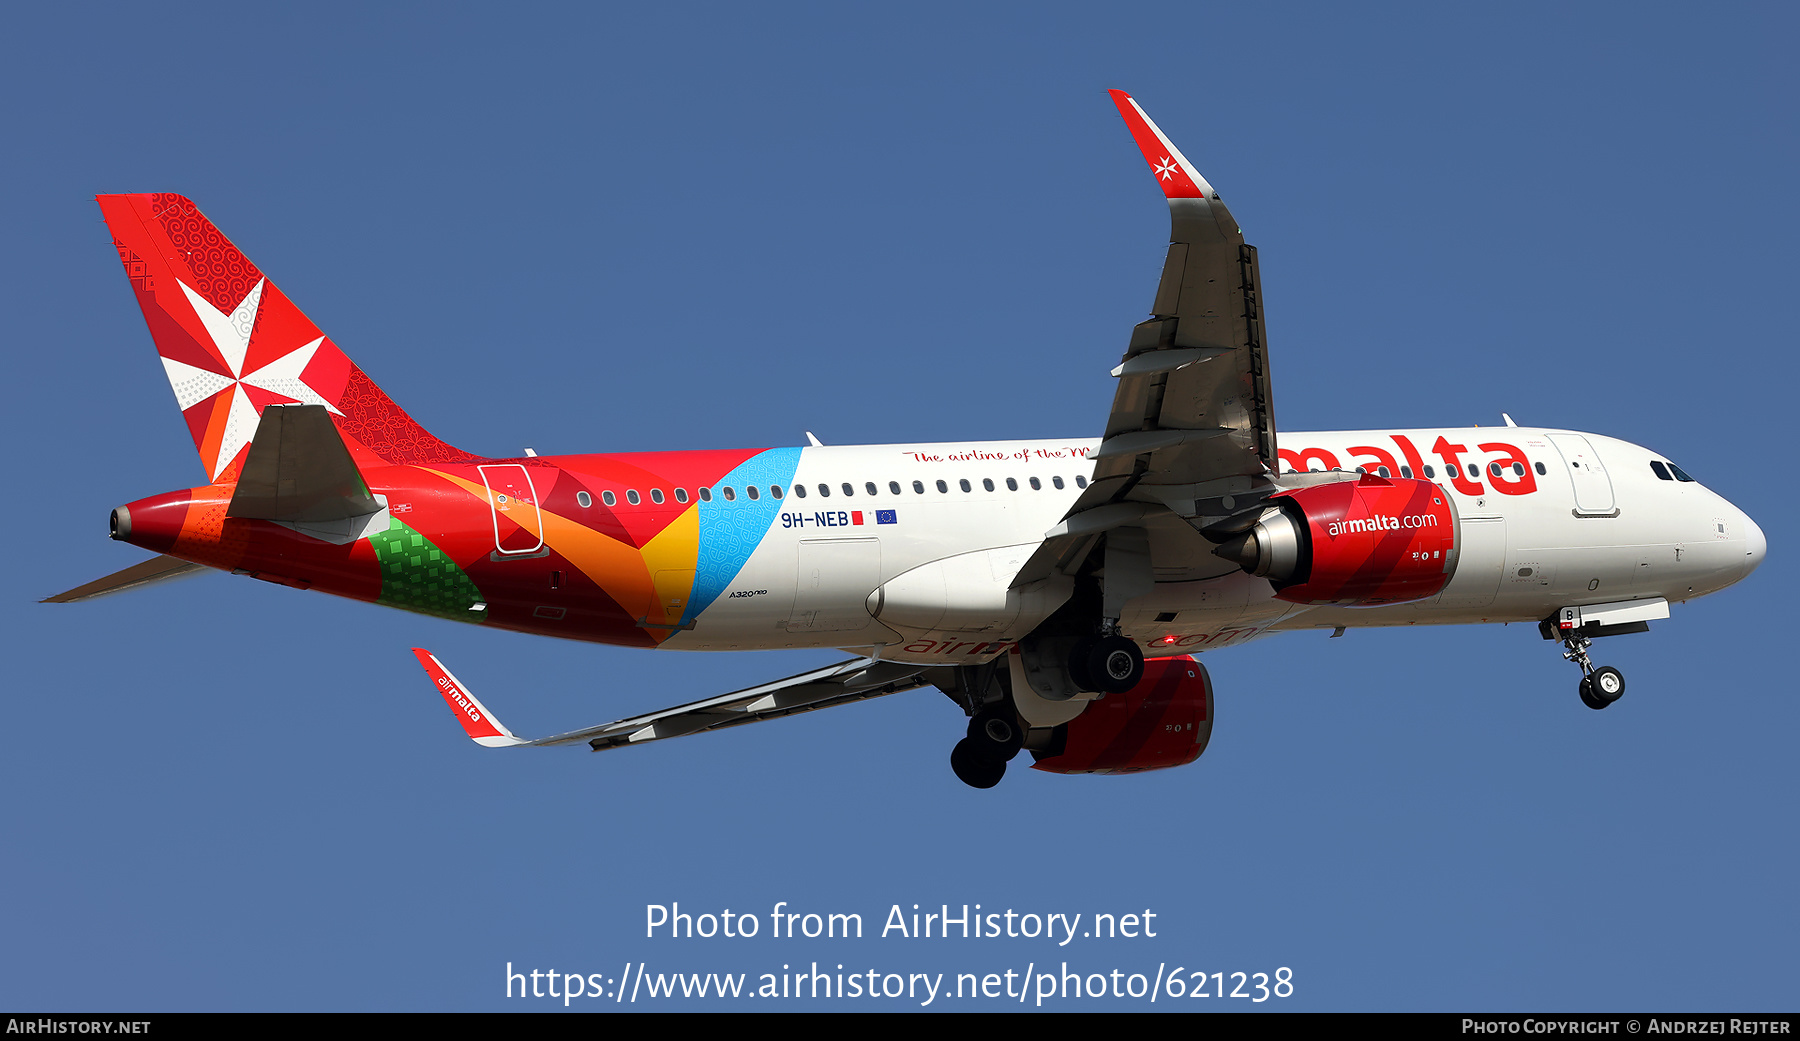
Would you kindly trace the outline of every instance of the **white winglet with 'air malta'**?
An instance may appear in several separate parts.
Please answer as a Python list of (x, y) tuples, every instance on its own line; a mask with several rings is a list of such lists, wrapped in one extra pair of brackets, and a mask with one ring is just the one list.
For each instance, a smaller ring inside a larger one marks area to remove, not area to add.
[(422, 428), (183, 196), (159, 193), (97, 197), (208, 481), (115, 508), (111, 535), (160, 556), (49, 599), (68, 604), (211, 569), (520, 633), (666, 650), (841, 649), (850, 659), (774, 682), (536, 741), (515, 736), (429, 652), (415, 653), (470, 737), (484, 746), (639, 744), (935, 686), (969, 721), (949, 759), (957, 776), (974, 787), (992, 787), (1022, 750), (1046, 773), (1126, 773), (1191, 763), (1211, 738), (1215, 689), (1199, 655), (1285, 631), (1500, 622), (1530, 623), (1580, 668), (1580, 701), (1604, 710), (1624, 694), (1624, 676), (1589, 659), (1594, 639), (1661, 626), (1673, 605), (1731, 586), (1758, 567), (1767, 545), (1753, 520), (1656, 451), (1595, 434), (1520, 425), (1277, 434), (1258, 256), (1218, 193), (1129, 95), (1111, 95), (1169, 208), (1171, 236), (1148, 316), (1131, 327), (1118, 362), (1097, 352), (1091, 378), (1114, 380), (1112, 407), (1070, 439), (853, 446), (834, 444), (696, 451), (482, 457), (453, 447)]

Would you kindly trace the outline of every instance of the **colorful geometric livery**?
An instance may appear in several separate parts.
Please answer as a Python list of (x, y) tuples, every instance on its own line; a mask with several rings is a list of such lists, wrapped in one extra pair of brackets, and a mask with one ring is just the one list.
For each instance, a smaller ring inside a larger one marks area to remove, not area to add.
[[(618, 644), (653, 647), (687, 626), (722, 593), (774, 522), (778, 501), (720, 503), (697, 491), (725, 483), (786, 487), (798, 463), (798, 448), (489, 459), (461, 451), (430, 434), (387, 396), (185, 197), (167, 194), (99, 196), (101, 209), (211, 484), (134, 502), (114, 515), (123, 540), (204, 565), (454, 619)], [(323, 405), (368, 488), (386, 507), (363, 538), (332, 547), (281, 523), (227, 517), (238, 477), (265, 407), (288, 404)]]

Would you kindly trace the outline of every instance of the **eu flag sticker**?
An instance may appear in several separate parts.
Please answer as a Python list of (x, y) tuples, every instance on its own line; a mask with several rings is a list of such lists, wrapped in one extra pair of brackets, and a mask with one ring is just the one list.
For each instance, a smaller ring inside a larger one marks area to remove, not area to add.
[(892, 510), (877, 510), (875, 513), (877, 524), (897, 524), (896, 511)]

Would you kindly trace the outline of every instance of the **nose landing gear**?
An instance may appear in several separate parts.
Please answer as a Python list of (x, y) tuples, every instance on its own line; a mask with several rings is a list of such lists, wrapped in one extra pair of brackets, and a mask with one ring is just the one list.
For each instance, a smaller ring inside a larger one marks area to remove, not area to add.
[(1578, 689), (1582, 702), (1592, 709), (1604, 709), (1620, 698), (1625, 690), (1624, 677), (1618, 669), (1607, 666), (1595, 667), (1587, 653), (1594, 638), (1650, 631), (1650, 621), (1669, 617), (1667, 601), (1658, 597), (1637, 600), (1559, 608), (1558, 612), (1539, 622), (1539, 631), (1545, 640), (1559, 640), (1567, 647), (1562, 656), (1582, 669), (1583, 677)]
[(1605, 709), (1621, 697), (1626, 689), (1622, 672), (1610, 666), (1594, 667), (1587, 653), (1592, 641), (1590, 637), (1572, 633), (1562, 638), (1566, 649), (1562, 656), (1580, 666), (1584, 674), (1578, 688), (1580, 699), (1587, 707), (1597, 710)]

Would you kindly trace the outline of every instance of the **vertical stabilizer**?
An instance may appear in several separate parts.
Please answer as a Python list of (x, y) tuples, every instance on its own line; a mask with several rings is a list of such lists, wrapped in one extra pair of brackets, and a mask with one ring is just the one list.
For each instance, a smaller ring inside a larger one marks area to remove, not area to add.
[(176, 194), (99, 195), (97, 199), (210, 482), (234, 481), (264, 409), (269, 404), (323, 405), (358, 466), (469, 461), (476, 459), (431, 435), (392, 401), (188, 200)]

